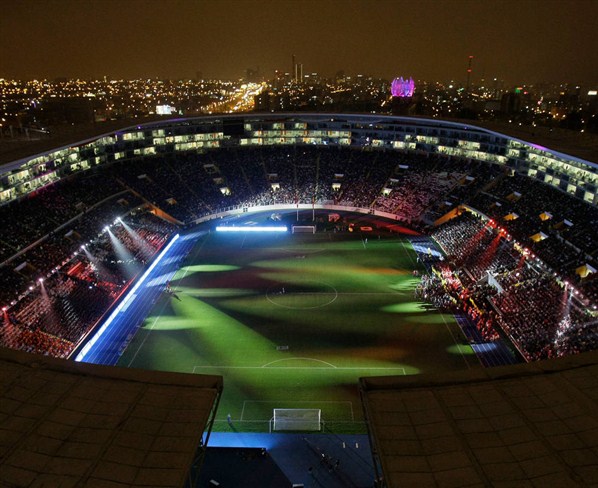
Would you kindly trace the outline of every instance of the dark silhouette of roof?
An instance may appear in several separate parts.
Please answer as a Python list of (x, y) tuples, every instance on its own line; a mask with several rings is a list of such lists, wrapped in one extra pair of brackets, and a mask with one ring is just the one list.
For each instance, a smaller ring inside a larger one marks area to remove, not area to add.
[(598, 482), (598, 351), (563, 358), (519, 365), (436, 375), (361, 378), (360, 386), (373, 449), (379, 460), (386, 487), (485, 486), (596, 486)]
[(138, 370), (79, 363), (0, 348), (0, 485), (4, 487), (137, 487), (146, 486), (170, 488), (183, 486), (202, 440), (202, 436), (210, 420), (213, 407), (222, 389), (222, 377)]

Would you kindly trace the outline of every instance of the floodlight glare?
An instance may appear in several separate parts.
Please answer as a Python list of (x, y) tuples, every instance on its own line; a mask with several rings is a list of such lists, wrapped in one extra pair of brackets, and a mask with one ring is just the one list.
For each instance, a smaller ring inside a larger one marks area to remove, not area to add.
[(217, 226), (215, 231), (222, 232), (283, 232), (287, 232), (288, 230), (286, 226), (244, 226), (238, 227), (230, 226)]

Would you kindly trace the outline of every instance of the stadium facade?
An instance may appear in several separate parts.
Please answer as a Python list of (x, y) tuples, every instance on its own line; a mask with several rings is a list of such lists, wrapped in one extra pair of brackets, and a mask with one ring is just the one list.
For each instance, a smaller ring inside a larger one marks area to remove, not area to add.
[(176, 119), (137, 125), (111, 133), (104, 134), (3, 165), (0, 176), (0, 204), (11, 202), (66, 176), (118, 161), (138, 160), (176, 153), (206, 151), (235, 146), (314, 145), (351, 147), (372, 150), (400, 150), (443, 155), (447, 157), (481, 161), (510, 168), (515, 172), (555, 187), (592, 205), (598, 205), (598, 164), (496, 132), (468, 124), (430, 119), (370, 115), (305, 114), (241, 115)]

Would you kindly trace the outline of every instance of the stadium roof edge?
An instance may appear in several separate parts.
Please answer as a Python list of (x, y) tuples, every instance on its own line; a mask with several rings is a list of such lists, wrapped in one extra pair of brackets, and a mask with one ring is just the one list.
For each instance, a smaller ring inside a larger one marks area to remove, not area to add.
[[(133, 488), (151, 485), (156, 488), (179, 488), (185, 485), (191, 468), (210, 428), (223, 386), (222, 377), (180, 373), (148, 371), (80, 363), (8, 349), (0, 347), (0, 360), (3, 415), (0, 425), (6, 439), (12, 439), (4, 447), (0, 462), (2, 486), (32, 486), (35, 482), (54, 486), (60, 481), (69, 480), (69, 486), (125, 486)], [(166, 461), (176, 459), (176, 463)]]
[[(32, 152), (27, 145), (22, 146), (18, 159), (8, 160), (9, 154), (0, 152), (0, 168), (4, 171), (9, 171), (17, 168), (31, 159), (56, 151), (79, 145), (86, 144), (119, 132), (131, 131), (137, 128), (150, 128), (162, 125), (175, 124), (198, 120), (212, 121), (220, 119), (257, 119), (276, 120), (292, 118), (299, 118), (316, 121), (326, 119), (360, 121), (371, 124), (378, 123), (395, 123), (414, 124), (439, 128), (443, 127), (475, 131), (509, 139), (543, 150), (548, 151), (557, 156), (588, 165), (598, 170), (598, 139), (596, 143), (596, 147), (589, 150), (590, 155), (594, 157), (595, 161), (582, 158), (560, 148), (557, 141), (549, 147), (486, 127), (487, 123), (417, 117), (400, 116), (380, 114), (297, 112), (281, 112), (269, 113), (249, 112), (240, 114), (220, 114), (184, 117), (154, 119), (149, 121), (130, 121), (112, 126), (109, 130), (98, 131), (99, 127), (96, 125), (88, 131), (81, 134), (72, 134), (72, 138), (67, 142), (64, 138), (53, 143), (59, 145), (50, 145), (51, 139), (46, 140), (48, 144), (39, 152)], [(515, 132), (511, 126), (503, 128)]]
[(76, 374), (82, 374), (86, 376), (95, 376), (107, 379), (132, 381), (160, 385), (173, 385), (212, 389), (220, 392), (224, 386), (222, 376), (212, 375), (203, 375), (144, 370), (132, 368), (123, 368), (61, 359), (48, 356), (35, 355), (12, 349), (0, 347), (0, 363), (11, 363), (27, 368)]
[(592, 452), (596, 445), (595, 429), (598, 422), (598, 384), (595, 379), (598, 372), (598, 350), (567, 357), (517, 365), (451, 373), (426, 374), (410, 376), (360, 378), (360, 390), (374, 457), (379, 461), (382, 471), (378, 476), (384, 479), (384, 486), (441, 486), (441, 480), (453, 486), (493, 486), (505, 483), (515, 486), (536, 486), (540, 478), (544, 486), (589, 486), (598, 483), (598, 470), (595, 456), (586, 463), (577, 462), (581, 453)]

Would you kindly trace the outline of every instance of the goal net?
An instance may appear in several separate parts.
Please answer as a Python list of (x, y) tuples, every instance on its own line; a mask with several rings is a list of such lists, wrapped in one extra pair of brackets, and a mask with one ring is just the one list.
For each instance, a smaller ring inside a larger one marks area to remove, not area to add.
[(271, 423), (271, 429), (275, 431), (321, 431), (321, 409), (273, 409), (273, 417)]
[(293, 234), (298, 233), (310, 233), (315, 234), (316, 230), (316, 226), (314, 225), (299, 225), (297, 226), (293, 225), (292, 228), (292, 232)]

